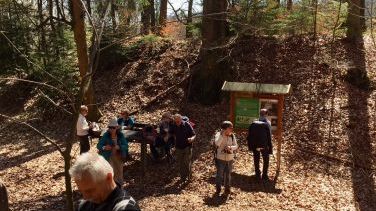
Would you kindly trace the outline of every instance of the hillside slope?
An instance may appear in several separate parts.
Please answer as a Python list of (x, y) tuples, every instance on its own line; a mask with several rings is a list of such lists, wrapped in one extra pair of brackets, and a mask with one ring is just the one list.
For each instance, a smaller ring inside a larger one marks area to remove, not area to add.
[[(185, 101), (185, 91), (188, 83), (184, 82), (161, 97), (150, 106), (144, 107), (152, 99), (182, 81), (192, 70), (191, 66), (196, 60), (198, 46), (181, 41), (165, 40), (143, 46), (135, 53), (137, 56), (123, 64), (116, 64), (113, 69), (104, 69), (95, 74), (95, 87), (97, 98), (104, 115), (102, 122), (104, 127), (110, 117), (116, 115), (122, 110), (139, 111), (135, 115), (138, 121), (156, 123), (164, 111), (179, 112), (189, 116), (197, 125), (197, 141), (194, 147), (193, 182), (183, 188), (178, 182), (175, 166), (171, 168), (166, 162), (156, 163), (149, 161), (147, 174), (142, 177), (138, 143), (130, 145), (135, 160), (126, 162), (125, 173), (126, 189), (137, 199), (143, 210), (325, 210), (376, 210), (375, 178), (376, 132), (376, 92), (371, 90), (364, 91), (346, 82), (345, 77), (348, 69), (356, 69), (367, 72), (372, 82), (376, 80), (376, 51), (370, 40), (364, 40), (364, 46), (350, 44), (343, 40), (338, 41), (332, 45), (324, 40), (318, 40), (316, 47), (310, 40), (303, 38), (296, 38), (280, 41), (269, 38), (252, 38), (240, 39), (233, 47), (230, 55), (233, 60), (236, 72), (235, 81), (292, 84), (292, 92), (285, 100), (284, 121), (284, 142), (282, 146), (282, 170), (277, 182), (259, 183), (254, 179), (251, 155), (248, 151), (245, 142), (245, 134), (237, 133), (240, 148), (232, 177), (233, 193), (229, 199), (212, 197), (215, 190), (213, 175), (215, 170), (208, 141), (220, 122), (226, 119), (228, 114), (228, 103), (225, 97), (222, 103), (209, 107), (205, 107)], [(63, 187), (63, 178), (55, 175), (62, 170), (62, 159), (51, 148), (48, 144), (39, 144), (39, 138), (29, 135), (15, 144), (12, 140), (12, 132), (0, 138), (3, 147), (1, 151), (0, 175), (9, 188), (11, 208), (15, 210), (64, 210)], [(275, 160), (272, 156), (271, 161), (270, 177), (275, 176)], [(20, 159), (26, 156), (33, 155), (28, 159)], [(77, 144), (74, 149), (77, 156)]]

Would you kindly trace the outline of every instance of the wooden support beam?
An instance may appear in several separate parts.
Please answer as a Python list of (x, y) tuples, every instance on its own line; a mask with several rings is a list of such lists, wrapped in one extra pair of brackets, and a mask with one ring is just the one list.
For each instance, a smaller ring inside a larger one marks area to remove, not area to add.
[(282, 119), (283, 115), (284, 95), (280, 95), (278, 101), (278, 111), (277, 130), (276, 134), (277, 144), (277, 174), (275, 175), (279, 175), (280, 170), (281, 158), (281, 151), (282, 141), (283, 121)]

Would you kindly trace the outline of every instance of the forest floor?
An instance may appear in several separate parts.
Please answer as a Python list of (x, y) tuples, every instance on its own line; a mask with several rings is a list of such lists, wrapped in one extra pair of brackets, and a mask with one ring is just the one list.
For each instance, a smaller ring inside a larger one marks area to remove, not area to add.
[[(130, 149), (134, 159), (125, 163), (125, 187), (138, 202), (143, 210), (376, 210), (376, 164), (376, 91), (359, 89), (345, 81), (348, 69), (366, 72), (374, 87), (376, 79), (376, 48), (369, 39), (364, 39), (364, 45), (353, 45), (341, 39), (332, 44), (320, 38), (315, 45), (305, 37), (282, 40), (267, 38), (244, 38), (234, 43), (230, 56), (233, 61), (235, 72), (234, 81), (292, 84), (292, 93), (285, 98), (281, 173), (275, 182), (276, 158), (271, 156), (270, 182), (262, 183), (255, 180), (251, 154), (247, 149), (244, 133), (238, 131), (237, 136), (240, 146), (232, 176), (232, 193), (230, 198), (213, 197), (215, 190), (213, 175), (215, 171), (209, 141), (215, 129), (228, 117), (229, 107), (227, 97), (220, 103), (209, 107), (187, 102), (185, 98), (186, 82), (136, 114), (137, 121), (157, 123), (164, 111), (179, 112), (190, 117), (196, 124), (197, 141), (194, 146), (193, 181), (187, 185), (179, 184), (175, 165), (170, 166), (167, 162), (154, 163), (148, 160), (147, 174), (142, 177), (139, 145), (131, 142)], [(101, 120), (103, 126), (123, 109), (137, 110), (159, 94), (183, 80), (191, 71), (187, 65), (195, 63), (199, 46), (183, 41), (160, 40), (152, 45), (145, 45), (136, 52), (131, 60), (107, 70), (96, 72), (94, 84), (98, 101), (104, 116)], [(11, 210), (64, 210), (64, 196), (63, 159), (52, 146), (26, 128), (0, 121), (0, 177), (5, 183), (8, 189)], [(19, 83), (8, 83), (0, 85), (0, 112), (16, 117), (31, 111), (36, 97), (29, 94), (33, 88)], [(59, 114), (51, 118), (30, 115), (29, 122), (56, 139), (62, 139), (65, 135), (64, 128), (67, 122), (58, 120)], [(79, 147), (75, 143), (72, 154), (77, 157)], [(91, 152), (98, 140), (93, 139)]]

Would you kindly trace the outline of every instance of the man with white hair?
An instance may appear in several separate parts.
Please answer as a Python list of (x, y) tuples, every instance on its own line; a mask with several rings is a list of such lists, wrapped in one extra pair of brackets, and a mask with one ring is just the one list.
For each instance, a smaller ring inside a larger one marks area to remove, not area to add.
[(192, 146), (195, 139), (196, 135), (191, 125), (187, 121), (183, 121), (183, 117), (179, 114), (175, 114), (174, 117), (174, 124), (173, 124), (170, 132), (175, 137), (176, 159), (178, 166), (179, 164), (179, 169), (180, 177), (182, 182), (190, 182), (192, 175), (191, 169), (192, 163)]
[(114, 211), (137, 210), (141, 210), (135, 200), (122, 189), (120, 185), (114, 181), (113, 174), (113, 170), (110, 164), (101, 156), (95, 153), (84, 153), (79, 156), (74, 164), (69, 171), (71, 176), (76, 183), (79, 190), (82, 194), (84, 199), (80, 202), (78, 210), (81, 211)]

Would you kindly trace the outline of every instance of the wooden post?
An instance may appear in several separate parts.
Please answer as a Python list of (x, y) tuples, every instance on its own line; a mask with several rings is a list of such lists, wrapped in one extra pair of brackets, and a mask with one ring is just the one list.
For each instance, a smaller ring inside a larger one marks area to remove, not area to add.
[(234, 113), (235, 107), (235, 100), (236, 98), (234, 96), (234, 92), (231, 92), (230, 95), (230, 120), (234, 125), (235, 123), (235, 117)]
[(9, 211), (8, 198), (7, 191), (5, 186), (1, 180), (0, 181), (0, 211)]
[(277, 134), (276, 132), (277, 138), (277, 171), (276, 175), (278, 176), (280, 171), (281, 155), (282, 134), (283, 128), (282, 120), (283, 114), (284, 97), (283, 95), (279, 95), (278, 100), (278, 113), (277, 130)]

